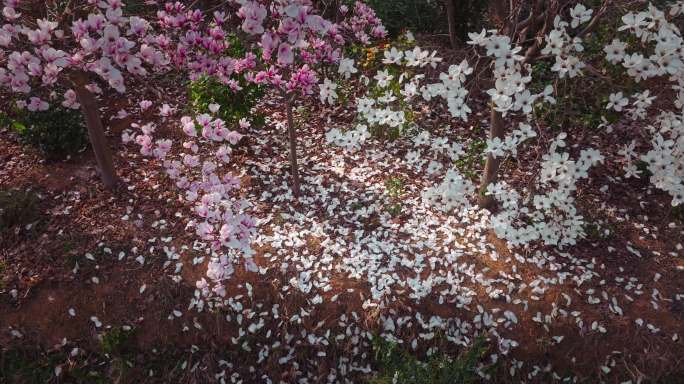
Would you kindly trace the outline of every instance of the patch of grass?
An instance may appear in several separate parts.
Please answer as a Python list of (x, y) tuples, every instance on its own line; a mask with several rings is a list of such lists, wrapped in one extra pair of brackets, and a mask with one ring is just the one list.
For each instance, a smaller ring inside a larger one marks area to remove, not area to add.
[(680, 222), (684, 222), (684, 204), (680, 204), (680, 205), (673, 207), (671, 211), (671, 214), (674, 219), (680, 221)]
[(300, 106), (295, 109), (296, 114), (294, 118), (294, 125), (298, 128), (302, 128), (306, 126), (311, 119), (312, 113), (310, 109), (306, 106)]
[(400, 214), (402, 210), (401, 198), (404, 193), (405, 183), (403, 179), (399, 177), (390, 177), (385, 181), (385, 185), (390, 202), (386, 207), (386, 211), (392, 216), (396, 216)]
[(590, 221), (585, 224), (583, 228), (586, 238), (591, 241), (599, 241), (608, 240), (612, 238), (615, 234), (617, 229), (613, 224), (609, 223), (593, 221)]
[(642, 160), (638, 160), (635, 164), (639, 173), (641, 178), (645, 180), (648, 180), (653, 174), (649, 169), (649, 164), (646, 162)]
[(135, 329), (126, 330), (120, 327), (115, 327), (102, 334), (100, 343), (100, 347), (103, 353), (112, 356), (125, 356), (131, 353), (134, 349), (132, 340), (135, 335)]
[(139, 14), (143, 11), (145, 10), (145, 2), (142, 0), (128, 0), (124, 3), (123, 12), (126, 15), (134, 15)]
[(24, 227), (40, 220), (40, 209), (39, 204), (40, 200), (36, 192), (30, 191), (8, 190), (6, 191), (0, 191), (0, 234), (17, 227)]
[(5, 351), (0, 351), (0, 382), (5, 383), (29, 384), (30, 383), (47, 383), (54, 375), (54, 367), (57, 363), (54, 358), (29, 349), (18, 348)]
[(444, 354), (433, 355), (427, 362), (421, 362), (398, 344), (393, 342), (389, 342), (379, 336), (373, 340), (374, 360), (378, 367), (379, 373), (368, 381), (369, 384), (450, 384), (458, 383), (462, 384), (477, 383), (480, 378), (476, 371), (476, 367), (488, 350), (484, 338), (477, 338), (471, 348), (455, 358), (450, 357)]
[(135, 333), (134, 329), (127, 330), (120, 327), (116, 327), (109, 330), (102, 334), (100, 341), (100, 349), (110, 360), (111, 364), (111, 368), (110, 376), (119, 378), (115, 382), (121, 382), (133, 366), (133, 362), (136, 349), (133, 340)]
[(12, 123), (12, 119), (8, 116), (8, 114), (2, 111), (0, 111), (0, 128), (7, 128), (11, 127)]
[[(122, 382), (142, 382), (140, 381), (127, 381), (117, 380), (114, 372), (107, 370), (111, 367), (109, 363), (111, 359), (104, 358), (98, 353), (91, 353), (84, 350), (76, 356), (69, 353), (69, 348), (47, 352), (41, 349), (26, 345), (11, 347), (0, 351), (0, 383), (26, 384), (49, 383), (92, 384), (104, 384)], [(58, 367), (60, 375), (56, 376)]]
[(462, 174), (471, 180), (474, 180), (478, 178), (480, 174), (480, 170), (484, 167), (485, 159), (483, 155), (484, 151), (486, 148), (486, 141), (478, 138), (472, 140), (469, 145), (465, 155), (455, 161), (454, 165)]

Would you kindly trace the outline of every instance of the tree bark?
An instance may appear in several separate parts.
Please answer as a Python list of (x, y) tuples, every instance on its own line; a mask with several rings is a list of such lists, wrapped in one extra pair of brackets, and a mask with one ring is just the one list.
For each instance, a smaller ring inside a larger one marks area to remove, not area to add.
[(492, 21), (502, 34), (507, 35), (510, 28), (506, 20), (509, 14), (510, 5), (508, 0), (489, 0), (489, 13)]
[(449, 32), (449, 36), (452, 49), (456, 49), (458, 45), (458, 29), (456, 17), (456, 11), (455, 7), (454, 0), (445, 0), (445, 4), (447, 13), (447, 17)]
[(72, 81), (74, 86), (74, 90), (81, 106), (81, 110), (85, 120), (90, 141), (98, 166), (102, 182), (107, 188), (112, 189), (115, 187), (118, 181), (113, 165), (112, 155), (107, 145), (102, 122), (94, 95), (86, 88), (88, 82), (87, 75), (79, 72), (72, 75)]
[(293, 112), (292, 114), (293, 105), (292, 98), (288, 95), (287, 102), (287, 119), (289, 142), (289, 154), (292, 179), (292, 186), (293, 192), (296, 197), (300, 197), (300, 183), (299, 179), (296, 146), (296, 131), (293, 120)]
[[(494, 197), (486, 194), (487, 187), (491, 184), (497, 182), (499, 167), (502, 159), (491, 155), (493, 154), (488, 154), (483, 175), (478, 192), (478, 203), (481, 208), (491, 209), (495, 201)], [(491, 106), (490, 127), (490, 139), (498, 138), (504, 140), (505, 136), (503, 119), (501, 113), (495, 110), (493, 102)]]

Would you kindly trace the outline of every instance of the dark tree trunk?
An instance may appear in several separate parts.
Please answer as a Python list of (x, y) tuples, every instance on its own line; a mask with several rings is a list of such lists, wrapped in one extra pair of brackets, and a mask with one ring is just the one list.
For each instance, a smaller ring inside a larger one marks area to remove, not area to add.
[(446, 8), (449, 32), (450, 43), (452, 48), (456, 49), (458, 45), (459, 32), (459, 28), (457, 24), (456, 8), (453, 0), (445, 0), (445, 4)]
[(96, 100), (94, 96), (86, 87), (88, 83), (88, 79), (86, 74), (80, 72), (73, 74), (72, 79), (76, 95), (81, 106), (81, 110), (85, 120), (90, 141), (98, 166), (102, 182), (107, 188), (112, 189), (116, 186), (118, 180), (113, 165), (112, 155), (107, 145), (104, 130)]
[[(497, 181), (499, 168), (501, 162), (501, 158), (496, 158), (490, 154), (488, 154), (483, 175), (481, 179), (481, 183), (478, 192), (478, 202), (481, 208), (491, 209), (495, 201), (493, 196), (486, 195), (487, 186)], [(505, 137), (504, 124), (501, 113), (495, 110), (495, 106), (492, 104), (491, 108), (490, 127), (490, 140), (497, 137), (503, 141)]]

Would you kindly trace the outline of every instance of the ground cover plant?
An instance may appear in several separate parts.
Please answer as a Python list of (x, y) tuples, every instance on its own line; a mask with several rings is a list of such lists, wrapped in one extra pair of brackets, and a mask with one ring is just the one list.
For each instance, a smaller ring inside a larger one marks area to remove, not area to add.
[(405, 28), (388, 10), (373, 11), (378, 2), (334, 2), (305, 0), (162, 2), (3, 0), (0, 33), (0, 144), (0, 383), (65, 382), (369, 383), (582, 382), (630, 383), (677, 382), (682, 376), (684, 317), (684, 95), (683, 2), (599, 1), (508, 1), (468, 2), (473, 18), (458, 25), (452, 0), (421, 5), (445, 12), (432, 34), (422, 18), (420, 34)]

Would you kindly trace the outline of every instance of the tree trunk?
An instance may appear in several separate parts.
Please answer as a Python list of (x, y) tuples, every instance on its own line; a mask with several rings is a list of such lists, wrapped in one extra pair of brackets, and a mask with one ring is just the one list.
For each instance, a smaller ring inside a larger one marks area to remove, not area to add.
[(292, 98), (288, 96), (287, 103), (287, 119), (289, 142), (289, 154), (292, 179), (292, 186), (293, 192), (296, 197), (300, 197), (300, 184), (298, 170), (296, 147), (296, 130), (294, 124), (292, 111), (293, 107)]
[(458, 28), (456, 18), (456, 11), (455, 7), (454, 0), (445, 0), (447, 15), (450, 42), (453, 49), (456, 49), (458, 45)]
[(509, 12), (509, 0), (489, 0), (489, 13), (495, 26), (499, 29), (500, 34), (507, 35), (510, 28), (506, 20), (508, 16)]
[(90, 141), (98, 166), (102, 182), (107, 188), (112, 189), (116, 186), (118, 180), (113, 165), (112, 155), (107, 145), (102, 122), (94, 95), (86, 88), (88, 82), (86, 73), (76, 73), (72, 77), (75, 92), (81, 106), (81, 110), (85, 120)]
[[(501, 162), (501, 158), (497, 158), (488, 153), (484, 171), (478, 193), (478, 203), (481, 208), (491, 209), (495, 201), (494, 197), (486, 194), (487, 187), (491, 184), (497, 182), (499, 167)], [(498, 138), (504, 140), (505, 136), (503, 119), (501, 113), (495, 110), (494, 104), (492, 102), (490, 121), (490, 139)]]
[[(485, 167), (478, 190), (478, 203), (481, 208), (487, 209), (491, 209), (495, 202), (495, 197), (486, 194), (487, 187), (498, 180), (498, 175), (501, 159), (488, 154), (487, 157)], [(490, 11), (494, 22), (497, 26), (502, 34), (507, 35), (512, 28), (511, 23), (507, 19), (510, 13), (512, 4), (507, 0), (494, 0), (489, 1)], [(505, 137), (504, 125), (503, 118), (500, 112), (496, 111), (493, 101), (490, 107), (491, 108), (490, 117), (490, 139), (498, 138), (503, 141)]]

